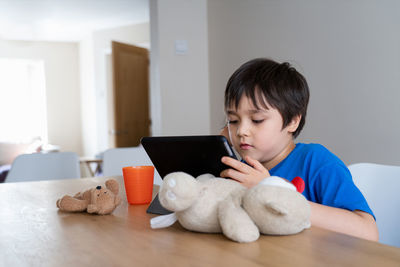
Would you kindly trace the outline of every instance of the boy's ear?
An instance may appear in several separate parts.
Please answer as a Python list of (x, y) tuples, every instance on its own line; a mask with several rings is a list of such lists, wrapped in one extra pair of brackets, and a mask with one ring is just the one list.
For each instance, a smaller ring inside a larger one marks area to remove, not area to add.
[(293, 117), (292, 121), (288, 124), (286, 128), (287, 128), (288, 132), (293, 133), (297, 130), (298, 127), (302, 117), (301, 115), (296, 115), (298, 116)]

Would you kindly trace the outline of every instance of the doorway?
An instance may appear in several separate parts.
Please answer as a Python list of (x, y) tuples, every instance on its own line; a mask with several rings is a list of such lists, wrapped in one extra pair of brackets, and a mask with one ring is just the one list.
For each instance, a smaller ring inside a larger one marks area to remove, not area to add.
[(112, 55), (111, 59), (112, 71), (112, 94), (109, 98), (112, 109), (110, 113), (109, 122), (109, 141), (110, 147), (128, 147), (139, 146), (141, 137), (150, 135), (150, 126), (151, 122), (149, 114), (149, 53), (147, 49), (123, 43), (112, 41)]

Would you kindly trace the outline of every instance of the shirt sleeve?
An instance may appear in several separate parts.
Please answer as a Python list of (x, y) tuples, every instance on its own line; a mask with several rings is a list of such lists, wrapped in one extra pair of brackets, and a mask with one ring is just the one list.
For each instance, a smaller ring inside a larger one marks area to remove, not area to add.
[(346, 166), (342, 166), (338, 164), (334, 164), (322, 167), (316, 175), (315, 180), (314, 193), (316, 197), (316, 202), (323, 205), (345, 209), (352, 211), (359, 210), (369, 213), (375, 218), (375, 217), (366, 200), (361, 192), (354, 183), (350, 172)]

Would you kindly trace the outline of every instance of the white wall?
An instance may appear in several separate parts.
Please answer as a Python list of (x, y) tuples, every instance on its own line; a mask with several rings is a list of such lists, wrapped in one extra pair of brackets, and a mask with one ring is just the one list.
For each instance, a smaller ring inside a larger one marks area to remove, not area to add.
[(288, 61), (294, 64), (306, 77), (310, 86), (311, 96), (306, 126), (298, 141), (323, 143), (347, 163), (366, 161), (399, 165), (400, 107), (398, 100), (400, 96), (400, 2), (395, 0), (354, 0), (322, 1), (314, 0), (292, 1), (288, 0), (274, 1), (249, 0), (245, 1), (233, 0), (212, 0), (208, 2), (210, 82), (210, 94), (211, 132), (217, 132), (224, 122), (223, 105), (223, 92), (227, 81), (232, 72), (244, 62), (255, 57), (268, 57), (281, 61)]
[(83, 156), (92, 157), (98, 152), (97, 145), (97, 121), (95, 93), (94, 79), (94, 64), (93, 41), (90, 35), (79, 43), (80, 66), (81, 104), (81, 116), (82, 140)]
[(47, 114), (49, 142), (55, 145), (59, 145), (63, 151), (73, 151), (79, 154), (83, 153), (82, 152), (81, 123), (80, 114), (79, 60), (78, 56), (79, 52), (77, 43), (39, 42), (17, 41), (8, 41), (0, 40), (0, 57), (28, 59), (40, 59), (44, 60), (46, 80)]
[[(153, 129), (153, 135), (181, 135), (208, 134), (210, 130), (210, 116), (208, 72), (208, 44), (207, 21), (207, 0), (172, 0), (166, 1), (150, 0), (151, 33), (151, 49), (151, 71), (152, 103), (158, 104), (158, 110), (152, 109)], [(188, 45), (187, 53), (182, 55), (175, 53), (175, 40), (186, 40)]]

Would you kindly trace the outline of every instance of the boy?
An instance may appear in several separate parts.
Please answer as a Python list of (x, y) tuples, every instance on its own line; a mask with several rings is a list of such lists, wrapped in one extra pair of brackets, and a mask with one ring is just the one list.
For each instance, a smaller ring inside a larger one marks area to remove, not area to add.
[(303, 195), (309, 200), (311, 208), (311, 224), (315, 226), (371, 240), (378, 241), (378, 233), (374, 217), (365, 199), (353, 182), (350, 172), (342, 161), (322, 146), (317, 144), (294, 144), (294, 138), (298, 136), (304, 125), (309, 97), (309, 90), (305, 78), (287, 63), (280, 64), (268, 59), (254, 59), (244, 64), (237, 70), (233, 74), (229, 80), (225, 92), (225, 107), (228, 123), (221, 133), (226, 136), (236, 150), (242, 157), (245, 163), (228, 157), (222, 157), (222, 162), (232, 168), (221, 172), (221, 177), (227, 177), (237, 180), (247, 187), (252, 187), (265, 178), (271, 176), (278, 176), (290, 180), (299, 175), (305, 182), (305, 189)]

